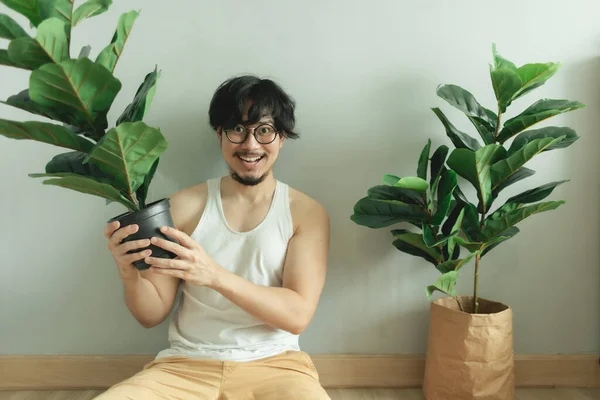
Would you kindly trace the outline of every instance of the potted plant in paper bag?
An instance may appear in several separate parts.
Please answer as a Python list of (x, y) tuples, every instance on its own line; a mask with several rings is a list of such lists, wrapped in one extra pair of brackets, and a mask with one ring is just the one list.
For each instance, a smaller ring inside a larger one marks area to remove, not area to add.
[[(456, 85), (440, 85), (437, 89), (438, 96), (464, 113), (480, 137), (481, 141), (456, 128), (439, 108), (433, 108), (454, 147), (452, 151), (443, 144), (432, 153), (430, 139), (419, 156), (417, 176), (384, 175), (382, 184), (369, 188), (367, 195), (356, 203), (351, 219), (357, 224), (371, 228), (381, 228), (404, 222), (417, 229), (392, 229), (394, 246), (399, 250), (430, 262), (441, 274), (437, 281), (426, 288), (428, 298), (437, 290), (447, 296), (432, 302), (424, 384), (425, 398), (434, 400), (493, 399), (506, 399), (514, 397), (514, 369), (512, 323), (512, 309), (507, 305), (480, 297), (479, 286), (481, 260), (489, 251), (519, 234), (518, 224), (525, 219), (542, 212), (553, 210), (564, 204), (563, 200), (545, 200), (565, 179), (558, 180), (525, 190), (503, 202), (498, 201), (503, 190), (526, 179), (536, 172), (525, 165), (536, 156), (549, 151), (566, 148), (580, 138), (575, 131), (567, 126), (549, 126), (531, 129), (536, 124), (557, 115), (583, 108), (583, 104), (577, 101), (543, 98), (508, 119), (503, 118), (513, 102), (546, 83), (559, 69), (560, 63), (532, 63), (517, 67), (498, 53), (493, 45), (493, 64), (490, 68), (491, 85), (497, 102), (495, 112), (481, 105), (470, 92)], [(470, 261), (475, 263), (472, 296), (457, 296), (455, 288), (460, 269)], [(476, 199), (468, 199), (458, 184), (458, 176), (474, 188)]]

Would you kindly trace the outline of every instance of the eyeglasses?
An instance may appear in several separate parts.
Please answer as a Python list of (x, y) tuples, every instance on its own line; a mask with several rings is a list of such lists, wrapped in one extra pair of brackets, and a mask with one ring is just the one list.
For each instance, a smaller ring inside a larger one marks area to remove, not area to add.
[(250, 130), (251, 130), (257, 142), (261, 144), (269, 144), (274, 141), (278, 134), (275, 128), (269, 124), (262, 124), (254, 128), (248, 128), (243, 125), (239, 124), (231, 129), (225, 129), (224, 131), (229, 141), (236, 144), (240, 144), (246, 141)]

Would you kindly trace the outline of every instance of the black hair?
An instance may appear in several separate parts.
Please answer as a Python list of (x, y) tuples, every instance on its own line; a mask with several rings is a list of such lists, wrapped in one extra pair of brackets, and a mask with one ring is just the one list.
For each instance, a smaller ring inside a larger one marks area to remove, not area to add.
[[(295, 139), (299, 137), (298, 133), (294, 131), (295, 125), (295, 100), (288, 95), (280, 86), (270, 79), (263, 79), (249, 75), (245, 75), (228, 79), (218, 87), (211, 101), (209, 111), (209, 118), (212, 128), (216, 130), (220, 127), (225, 129), (229, 129), (241, 122), (252, 124), (256, 123), (264, 116), (272, 117), (276, 130), (288, 138)], [(253, 103), (248, 112), (248, 120), (243, 122), (243, 110), (250, 99)]]

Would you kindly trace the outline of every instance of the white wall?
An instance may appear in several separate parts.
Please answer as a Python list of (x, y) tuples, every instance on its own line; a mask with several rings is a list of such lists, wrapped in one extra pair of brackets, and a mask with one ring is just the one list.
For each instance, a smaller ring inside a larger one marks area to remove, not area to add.
[[(494, 40), (502, 54), (516, 63), (562, 61), (565, 67), (547, 85), (517, 102), (512, 113), (543, 97), (566, 98), (586, 102), (588, 109), (556, 118), (552, 123), (573, 126), (583, 138), (570, 149), (546, 153), (529, 165), (539, 172), (514, 190), (565, 178), (573, 179), (553, 192), (552, 199), (567, 199), (567, 204), (553, 212), (539, 215), (520, 225), (522, 233), (485, 257), (481, 277), (481, 296), (506, 302), (514, 308), (516, 353), (600, 353), (598, 166), (600, 87), (600, 3), (582, 0), (432, 1), (281, 1), (185, 0), (162, 2), (116, 0), (109, 13), (87, 21), (75, 30), (74, 52), (91, 43), (93, 56), (110, 41), (119, 14), (134, 8), (142, 11), (115, 72), (124, 85), (110, 116), (111, 125), (131, 99), (142, 78), (158, 64), (163, 73), (148, 122), (160, 127), (170, 142), (150, 195), (156, 199), (226, 171), (207, 121), (207, 105), (216, 86), (233, 74), (252, 73), (275, 78), (296, 98), (300, 140), (287, 143), (276, 166), (277, 177), (322, 202), (329, 211), (332, 223), (332, 241), (328, 280), (314, 321), (300, 341), (310, 353), (424, 353), (428, 323), (428, 303), (423, 289), (439, 275), (431, 265), (395, 250), (388, 229), (370, 230), (350, 222), (353, 204), (386, 173), (415, 176), (418, 153), (429, 137), (436, 145), (450, 143), (430, 107), (441, 106), (456, 125), (475, 135), (464, 117), (434, 95), (438, 83), (456, 83), (472, 91), (483, 104), (494, 109), (488, 69)], [(17, 141), (0, 137), (0, 354), (81, 353), (154, 353), (166, 346), (167, 323), (148, 331), (136, 324), (123, 303), (120, 283), (102, 234), (105, 221), (124, 210), (117, 205), (105, 206), (102, 199), (44, 185), (26, 174), (43, 171), (44, 165), (60, 149), (33, 142)], [(27, 86), (28, 72), (1, 67), (0, 98), (4, 99)], [(32, 119), (31, 115), (0, 104), (0, 118)], [(459, 291), (470, 295), (472, 265), (463, 271)]]

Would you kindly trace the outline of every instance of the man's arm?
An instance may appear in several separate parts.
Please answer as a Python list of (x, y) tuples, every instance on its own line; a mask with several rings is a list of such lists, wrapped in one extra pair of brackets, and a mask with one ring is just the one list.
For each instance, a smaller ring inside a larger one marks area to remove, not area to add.
[[(180, 279), (175, 277), (159, 274), (149, 270), (145, 270), (135, 275), (134, 279), (123, 279), (125, 294), (125, 303), (132, 314), (141, 325), (147, 328), (151, 328), (163, 322), (170, 312), (175, 300)], [(190, 210), (189, 204), (198, 204), (198, 188), (190, 188), (177, 193), (170, 198), (171, 214), (175, 227), (191, 235), (193, 219), (191, 215), (197, 210)]]
[(249, 313), (272, 327), (288, 331), (294, 334), (300, 334), (309, 324), (312, 319), (320, 298), (325, 281), (329, 244), (329, 219), (325, 210), (322, 206), (311, 200), (311, 205), (303, 215), (294, 235), (289, 243), (284, 269), (282, 287), (268, 287), (257, 285), (223, 268), (219, 268), (219, 273), (211, 287), (222, 294), (232, 302)]

